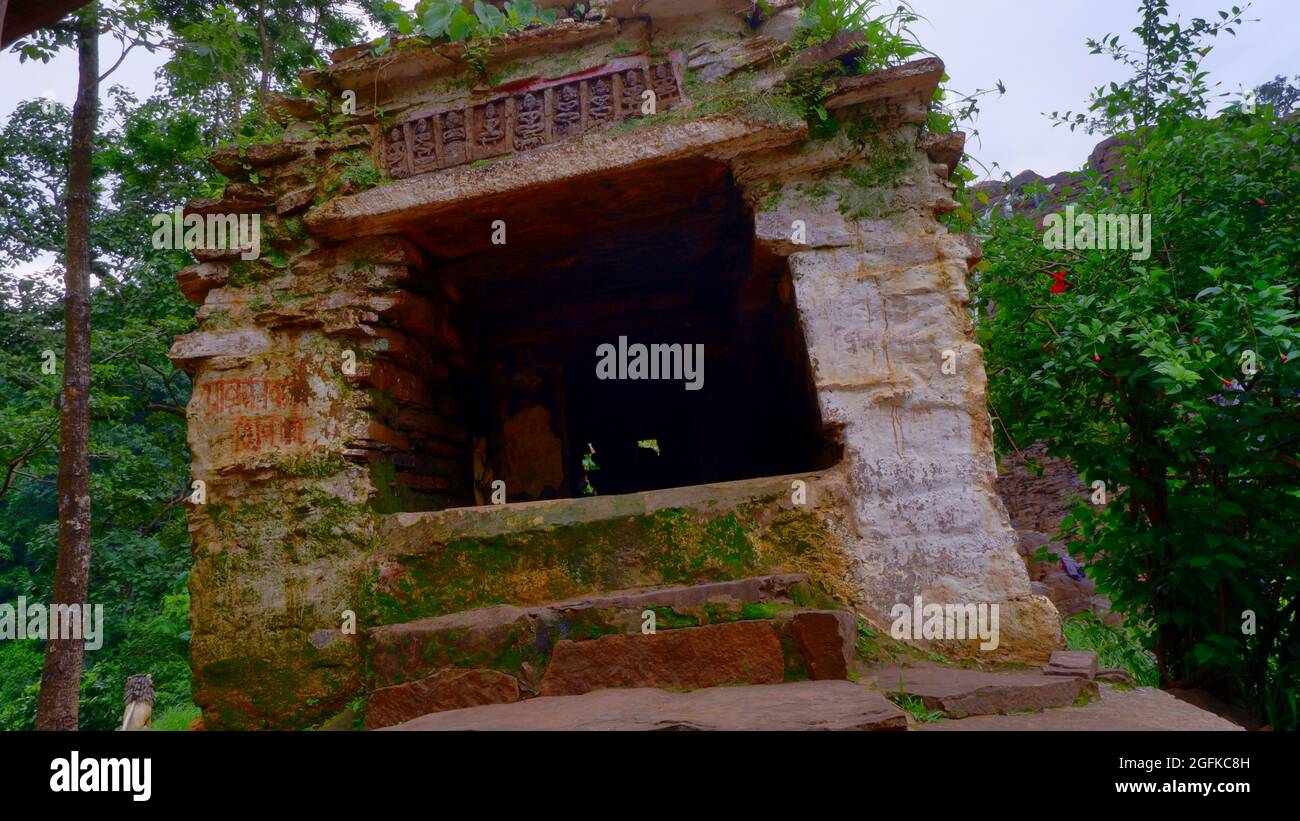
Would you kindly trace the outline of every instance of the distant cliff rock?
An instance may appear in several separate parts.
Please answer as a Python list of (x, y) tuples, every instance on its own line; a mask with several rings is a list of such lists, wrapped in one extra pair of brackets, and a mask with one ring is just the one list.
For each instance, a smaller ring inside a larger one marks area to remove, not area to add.
[[(1031, 170), (1025, 170), (1009, 180), (984, 182), (972, 187), (971, 192), (978, 197), (981, 193), (987, 197), (987, 204), (980, 200), (974, 203), (975, 210), (985, 214), (997, 211), (1034, 216), (1039, 222), (1048, 214), (1062, 210), (1064, 206), (1078, 198), (1075, 189), (1094, 172), (1111, 183), (1120, 177), (1123, 162), (1121, 152), (1124, 137), (1112, 136), (1102, 141), (1095, 147), (1082, 171), (1068, 171), (1045, 177)], [(1047, 192), (1037, 191), (1038, 187), (1046, 188)]]

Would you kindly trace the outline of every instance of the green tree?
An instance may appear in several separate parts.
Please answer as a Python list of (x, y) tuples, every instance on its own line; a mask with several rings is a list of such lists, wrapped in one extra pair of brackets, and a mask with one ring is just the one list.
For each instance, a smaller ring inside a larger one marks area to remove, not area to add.
[(1129, 250), (1070, 250), (1048, 246), (1039, 227), (1022, 218), (992, 220), (987, 265), (979, 274), (977, 301), (990, 376), (990, 399), (1008, 443), (1041, 440), (1114, 495), (1108, 506), (1081, 504), (1063, 527), (1090, 559), (1090, 570), (1129, 621), (1148, 631), (1164, 687), (1202, 687), (1249, 709), (1276, 728), (1298, 726), (1300, 690), (1300, 390), (1300, 246), (1293, 215), (1300, 196), (1300, 123), (1277, 120), (1267, 105), (1251, 116), (1234, 109), (1218, 117), (1208, 115), (1209, 86), (1200, 62), (1211, 50), (1205, 41), (1238, 25), (1241, 11), (1222, 12), (1218, 21), (1170, 22), (1164, 0), (1142, 2), (1138, 49), (1126, 50), (1117, 36), (1098, 41), (1135, 71), (1130, 80), (1097, 90), (1089, 116), (1069, 116), (1069, 121), (1117, 127), (1126, 138), (1126, 165), (1116, 180), (1093, 177), (1075, 189), (1077, 213), (1151, 215), (1154, 236), (1149, 260)]
[[(98, 6), (93, 2), (80, 11), (75, 29), (79, 72), (78, 95), (73, 109), (66, 194), (66, 250), (63, 261), (65, 272), (63, 386), (61, 398), (58, 484), (59, 547), (50, 612), (65, 604), (79, 609), (87, 605), (91, 554), (91, 503), (89, 473), (91, 202), (93, 195), (91, 161), (99, 107)], [(36, 722), (37, 729), (74, 730), (78, 728), (79, 694), (84, 658), (84, 647), (78, 623), (70, 635), (56, 628), (48, 634)]]
[[(183, 511), (190, 470), (184, 411), (190, 396), (189, 379), (166, 358), (173, 336), (194, 330), (194, 309), (175, 287), (176, 270), (194, 262), (188, 252), (151, 248), (151, 216), (219, 190), (223, 179), (206, 163), (210, 147), (223, 139), (256, 137), (262, 127), (255, 103), (235, 113), (210, 103), (218, 79), (197, 56), (195, 41), (153, 26), (163, 2), (102, 2), (100, 27), (119, 35), (115, 63), (136, 48), (167, 48), (172, 54), (160, 81), (159, 94), (141, 102), (118, 88), (109, 88), (91, 145), (89, 215), (89, 485), (95, 512), (89, 533), (93, 547), (86, 600), (104, 605), (107, 625), (103, 648), (86, 653), (78, 719), (81, 729), (113, 729), (120, 719), (124, 678), (133, 673), (153, 673), (159, 714), (192, 711), (188, 662), (188, 594), (189, 538)], [(55, 287), (61, 268), (21, 278), (5, 269), (62, 251), (69, 238), (67, 219), (71, 112), (61, 106), (32, 101), (21, 104), (0, 130), (0, 601), (50, 601), (58, 554), (59, 368), (47, 373), (45, 351), (59, 352), (66, 330), (61, 290)], [(0, 642), (0, 729), (35, 727), (44, 645), (38, 641)], [(192, 2), (186, 25), (205, 30), (245, 90), (257, 87), (261, 50), (222, 30), (223, 8)], [(323, 26), (314, 51), (274, 52), (270, 88), (289, 87), (299, 69), (321, 61), (320, 49), (347, 35)], [(75, 29), (66, 21), (15, 46), (28, 59), (51, 59), (74, 43)], [(286, 41), (313, 43), (314, 2), (297, 16), (301, 30), (282, 34)], [(325, 14), (340, 16), (343, 3), (329, 3)]]

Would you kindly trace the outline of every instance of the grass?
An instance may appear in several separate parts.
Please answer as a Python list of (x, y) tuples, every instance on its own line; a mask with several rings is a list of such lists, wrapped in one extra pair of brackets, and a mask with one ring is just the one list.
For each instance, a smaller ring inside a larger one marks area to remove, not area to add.
[(192, 703), (187, 703), (170, 707), (156, 715), (152, 722), (152, 729), (156, 731), (186, 731), (191, 723), (202, 714), (200, 708)]
[(1069, 650), (1090, 650), (1097, 653), (1100, 668), (1120, 668), (1129, 672), (1137, 686), (1158, 686), (1158, 668), (1154, 656), (1144, 648), (1140, 633), (1132, 627), (1119, 627), (1106, 624), (1094, 614), (1080, 614), (1065, 620), (1063, 627)]
[(944, 720), (945, 714), (941, 711), (928, 709), (921, 698), (906, 694), (903, 689), (902, 681), (900, 679), (899, 690), (895, 693), (890, 693), (886, 696), (897, 706), (910, 714), (917, 723), (934, 723)]

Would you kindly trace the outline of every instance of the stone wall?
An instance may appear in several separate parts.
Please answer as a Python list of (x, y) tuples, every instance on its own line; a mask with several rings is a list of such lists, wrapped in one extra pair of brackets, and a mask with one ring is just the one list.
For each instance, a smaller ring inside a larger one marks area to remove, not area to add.
[[(965, 278), (979, 251), (937, 221), (955, 206), (948, 177), (961, 152), (960, 135), (925, 135), (923, 125), (943, 64), (932, 58), (868, 76), (831, 76), (826, 67), (861, 53), (851, 35), (800, 53), (787, 47), (799, 8), (778, 2), (765, 17), (727, 0), (652, 0), (609, 4), (603, 21), (565, 21), (495, 43), (485, 77), (467, 70), (458, 46), (399, 42), (378, 57), (365, 48), (340, 50), (333, 66), (302, 77), (320, 100), (281, 99), (275, 109), (287, 128), (279, 143), (216, 151), (213, 162), (231, 179), (221, 200), (191, 203), (189, 214), (258, 213), (262, 220), (261, 256), (243, 260), (238, 250), (195, 250), (198, 263), (177, 277), (199, 309), (200, 331), (177, 339), (170, 355), (195, 381), (188, 413), (194, 478), (206, 483), (207, 503), (189, 509), (195, 561), (191, 579), (195, 698), (213, 727), (308, 726), (336, 712), (365, 687), (358, 633), (405, 614), (390, 611), (395, 590), (431, 612), (446, 610), (424, 592), (475, 587), (463, 606), (513, 602), (525, 588), (568, 596), (656, 578), (592, 570), (589, 535), (629, 526), (618, 496), (561, 504), (562, 522), (515, 504), (479, 513), (497, 534), (422, 543), (401, 517), (483, 503), (493, 467), (537, 463), (559, 426), (526, 408), (547, 408), (548, 380), (486, 371), (463, 291), (482, 272), (535, 277), (548, 248), (623, 229), (609, 221), (628, 209), (653, 228), (690, 230), (689, 176), (724, 172), (714, 183), (739, 189), (753, 230), (751, 263), (800, 321), (775, 347), (805, 353), (824, 441), (812, 461), (832, 460), (829, 491), (790, 514), (770, 512), (737, 521), (735, 510), (791, 509), (765, 486), (752, 505), (695, 498), (674, 508), (691, 522), (691, 538), (638, 529), (646, 555), (702, 555), (683, 572), (707, 579), (795, 566), (820, 582), (822, 590), (887, 629), (893, 605), (925, 602), (1000, 605), (1002, 645), (990, 660), (1036, 662), (1061, 643), (1056, 610), (1033, 594), (997, 493), (981, 352), (970, 335)], [(825, 107), (842, 126), (829, 138), (812, 138), (792, 88), (805, 87), (808, 73), (828, 74)], [(525, 397), (494, 415), (488, 446), (475, 441), (474, 380), (503, 384), (497, 395)], [(554, 477), (542, 471), (519, 483), (521, 500), (554, 492)], [(630, 105), (649, 87), (665, 105), (646, 115)], [(725, 559), (741, 544), (764, 561), (745, 565)], [(944, 652), (973, 656), (978, 642), (945, 642)], [(488, 240), (498, 219), (511, 233), (503, 249)], [(340, 102), (355, 95), (356, 112), (339, 118)], [(728, 549), (699, 548), (699, 539), (728, 541)], [(508, 565), (510, 585), (488, 583)], [(347, 629), (346, 610), (359, 620), (357, 635)]]

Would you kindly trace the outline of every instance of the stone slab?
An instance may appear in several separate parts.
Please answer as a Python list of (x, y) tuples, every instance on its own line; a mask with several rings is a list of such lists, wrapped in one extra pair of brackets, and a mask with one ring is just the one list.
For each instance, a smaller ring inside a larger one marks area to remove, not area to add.
[(695, 689), (734, 684), (775, 684), (784, 679), (784, 659), (780, 642), (770, 621), (742, 621), (663, 631), (653, 634), (618, 634), (580, 642), (564, 640), (557, 643), (541, 683), (541, 695), (546, 696), (578, 695), (595, 690), (618, 687), (642, 687)]
[(1050, 676), (1072, 676), (1092, 680), (1096, 678), (1098, 670), (1098, 658), (1096, 653), (1091, 651), (1056, 651), (1051, 654), (1049, 664), (1043, 668), (1044, 674)]
[(931, 56), (878, 72), (841, 79), (823, 104), (831, 110), (879, 100), (912, 97), (928, 103), (945, 70), (944, 62)]
[(1045, 710), (1041, 713), (999, 716), (980, 716), (922, 725), (917, 728), (922, 731), (1225, 731), (1243, 730), (1238, 725), (1178, 699), (1168, 693), (1152, 688), (1125, 690), (1106, 687), (1101, 690), (1101, 698), (1084, 706)]
[(431, 714), (387, 729), (395, 730), (618, 730), (625, 731), (670, 730), (779, 731), (812, 730), (903, 731), (907, 727), (905, 714), (879, 693), (848, 681), (817, 681), (769, 685), (711, 688), (681, 694), (654, 689), (609, 689), (576, 696), (544, 697), (511, 704), (486, 706)]
[(365, 718), (366, 729), (375, 729), (400, 723), (426, 714), (490, 704), (517, 702), (520, 697), (518, 682), (514, 677), (497, 671), (476, 669), (466, 670), (445, 668), (423, 679), (378, 689), (371, 694), (367, 703)]
[(799, 654), (810, 677), (815, 680), (847, 679), (852, 666), (857, 627), (857, 617), (849, 611), (805, 611), (794, 614), (791, 620), (791, 628)]
[(872, 671), (882, 692), (894, 693), (901, 689), (908, 695), (920, 698), (928, 709), (941, 711), (951, 718), (985, 715), (1005, 714), (1073, 705), (1081, 695), (1095, 693), (1096, 683), (1073, 677), (1048, 676), (1038, 672), (1020, 671), (998, 671), (988, 672), (952, 667), (901, 667), (889, 666)]

